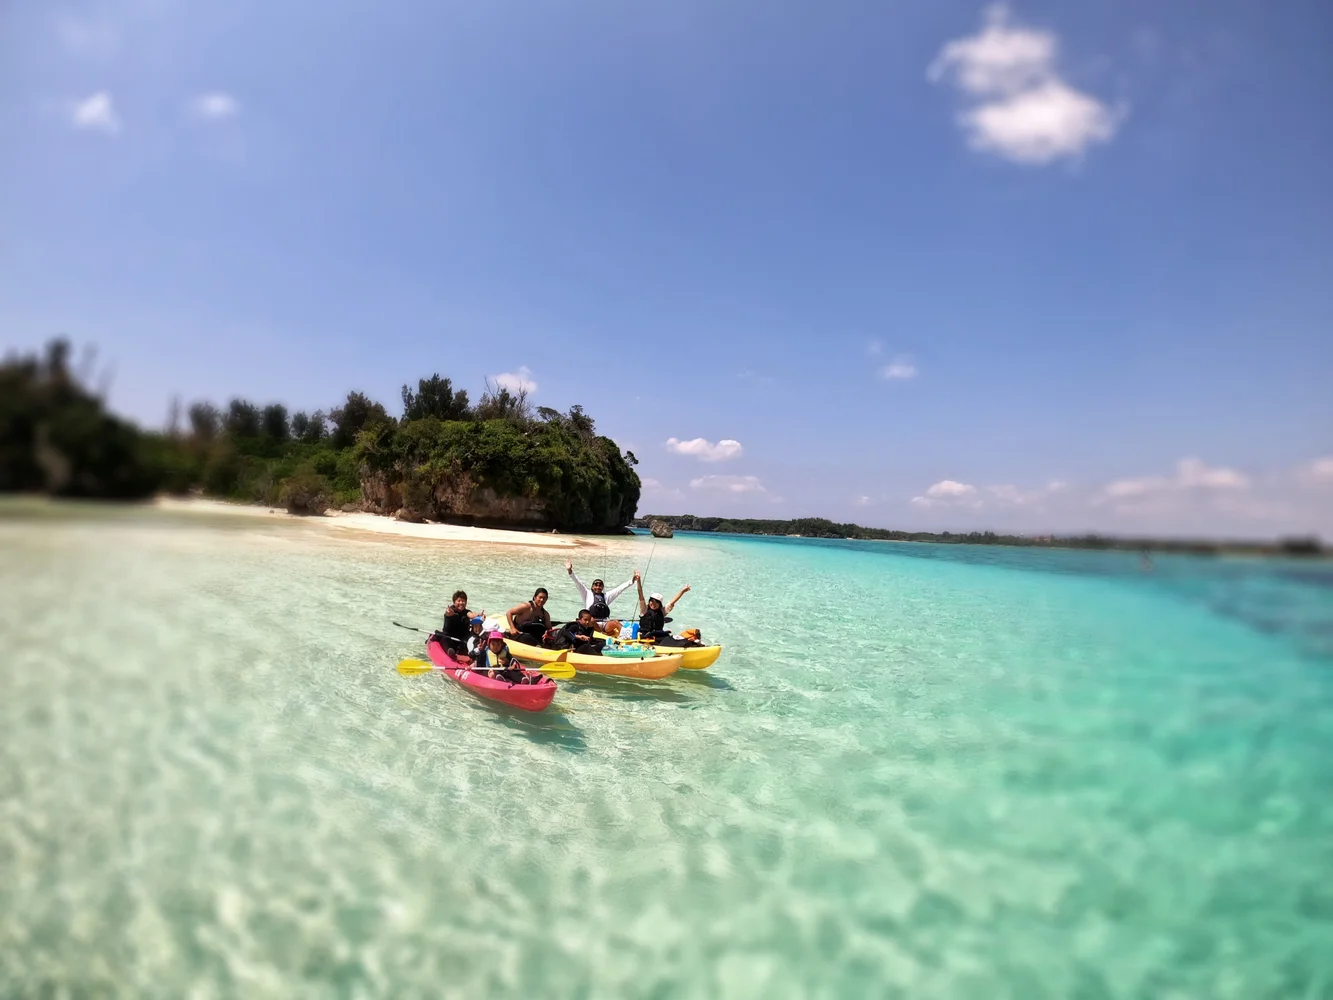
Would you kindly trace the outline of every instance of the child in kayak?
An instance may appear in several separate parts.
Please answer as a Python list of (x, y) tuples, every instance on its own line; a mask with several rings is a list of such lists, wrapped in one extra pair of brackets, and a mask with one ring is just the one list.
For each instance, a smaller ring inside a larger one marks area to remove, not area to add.
[(551, 618), (544, 606), (548, 598), (548, 591), (543, 587), (538, 587), (534, 594), (532, 600), (516, 606), (505, 613), (509, 629), (504, 638), (532, 645), (539, 645), (551, 626)]
[(557, 634), (557, 643), (560, 648), (568, 648), (575, 652), (586, 655), (601, 655), (606, 640), (595, 638), (594, 633), (596, 626), (593, 612), (583, 608), (579, 613), (576, 621), (566, 623)]
[(468, 655), (469, 638), (476, 632), (476, 627), (484, 617), (484, 611), (474, 613), (467, 609), (467, 593), (460, 589), (453, 594), (450, 606), (445, 609), (442, 630), (435, 634), (446, 651), (460, 658)]
[(492, 679), (505, 681), (515, 684), (532, 684), (541, 683), (541, 678), (530, 675), (514, 662), (512, 655), (506, 646), (503, 633), (497, 630), (488, 633), (486, 645), (478, 647), (472, 669)]

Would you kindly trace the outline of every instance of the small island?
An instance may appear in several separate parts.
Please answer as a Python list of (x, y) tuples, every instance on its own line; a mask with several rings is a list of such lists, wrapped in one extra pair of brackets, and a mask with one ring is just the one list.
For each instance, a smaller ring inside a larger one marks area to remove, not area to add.
[(175, 407), (165, 431), (144, 430), (108, 412), (103, 401), (71, 370), (69, 343), (56, 340), (42, 356), (9, 356), (0, 365), (0, 491), (89, 499), (142, 500), (159, 494), (199, 496), (283, 508), (292, 514), (319, 515), (330, 508), (378, 514), (417, 524), (424, 521), (547, 532), (624, 533), (641, 497), (635, 456), (596, 432), (594, 420), (577, 404), (564, 413), (532, 405), (524, 392), (488, 384), (476, 403), (439, 373), (402, 388), (402, 415), (392, 417), (383, 405), (356, 391), (327, 411), (290, 413), (282, 403), (258, 404), (235, 397), (222, 408), (205, 401)]
[(786, 520), (701, 517), (690, 514), (673, 515), (651, 514), (631, 520), (632, 527), (647, 528), (659, 523), (675, 531), (919, 543), (990, 545), (1055, 548), (1174, 552), (1201, 555), (1234, 554), (1268, 556), (1327, 557), (1330, 553), (1317, 538), (1288, 538), (1270, 542), (1220, 541), (1191, 539), (1130, 538), (1091, 534), (1078, 536), (997, 534), (991, 531), (960, 533), (911, 532), (862, 526), (850, 523), (836, 523), (823, 518), (802, 518)]

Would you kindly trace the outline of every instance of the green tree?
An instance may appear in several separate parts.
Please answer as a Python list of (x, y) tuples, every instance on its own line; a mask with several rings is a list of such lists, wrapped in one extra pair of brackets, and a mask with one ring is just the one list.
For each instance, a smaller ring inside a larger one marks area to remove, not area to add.
[(261, 430), (261, 416), (259, 408), (254, 404), (242, 399), (237, 398), (230, 401), (225, 419), (225, 430), (234, 437), (243, 438), (259, 438)]
[(189, 407), (187, 412), (192, 436), (197, 440), (204, 442), (210, 441), (218, 434), (221, 427), (221, 415), (216, 407), (207, 402), (196, 402)]
[(391, 423), (391, 419), (382, 405), (371, 400), (361, 392), (354, 391), (349, 393), (343, 406), (333, 409), (330, 413), (330, 418), (333, 424), (332, 439), (333, 446), (339, 450), (350, 447), (355, 443), (358, 434), (364, 429), (376, 423)]
[(278, 402), (264, 407), (262, 414), (262, 428), (264, 437), (275, 442), (286, 442), (290, 436), (287, 408)]
[(499, 420), (521, 423), (530, 422), (532, 415), (531, 405), (528, 399), (526, 390), (521, 388), (514, 392), (503, 386), (493, 386), (489, 382), (474, 411), (475, 418), (482, 421)]
[(409, 421), (432, 417), (442, 420), (463, 420), (470, 416), (467, 390), (454, 390), (450, 378), (443, 378), (436, 372), (428, 379), (418, 379), (418, 388), (415, 393), (406, 384), (402, 386), (403, 421)]
[(328, 435), (327, 421), (324, 412), (317, 410), (307, 418), (305, 425), (299, 434), (293, 429), (293, 434), (302, 442), (310, 444), (318, 443), (327, 439)]
[(101, 398), (87, 389), (69, 370), (69, 343), (60, 339), (49, 344), (44, 359), (29, 355), (6, 358), (0, 365), (0, 490), (40, 491), (61, 496), (115, 499), (131, 499), (147, 496), (160, 487), (165, 477), (146, 438), (136, 427), (107, 413)]

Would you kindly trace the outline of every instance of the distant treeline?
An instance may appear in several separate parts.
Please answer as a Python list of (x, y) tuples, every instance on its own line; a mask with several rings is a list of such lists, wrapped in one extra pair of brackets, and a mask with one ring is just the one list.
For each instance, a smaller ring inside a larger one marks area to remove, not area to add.
[(342, 404), (324, 411), (290, 413), (286, 406), (233, 399), (223, 408), (204, 401), (173, 410), (166, 432), (145, 431), (107, 413), (102, 400), (71, 372), (67, 342), (49, 344), (44, 356), (8, 357), (0, 365), (0, 490), (92, 498), (135, 499), (161, 492), (199, 491), (220, 498), (287, 506), (289, 510), (314, 513), (333, 505), (352, 505), (410, 520), (433, 519), (589, 531), (618, 530), (633, 517), (641, 489), (634, 456), (596, 432), (593, 419), (576, 405), (567, 413), (532, 407), (525, 394), (489, 384), (476, 403), (439, 374), (402, 389), (403, 416), (396, 418), (361, 392), (350, 392)]
[(663, 522), (676, 531), (687, 531), (824, 538), (960, 544), (1171, 552), (1197, 554), (1217, 554), (1228, 552), (1271, 555), (1276, 554), (1317, 556), (1325, 552), (1318, 538), (1288, 538), (1273, 543), (1127, 538), (1091, 534), (1076, 536), (998, 534), (990, 531), (962, 533), (913, 532), (867, 527), (849, 523), (838, 523), (822, 518), (801, 518), (790, 520), (745, 519), (651, 514), (635, 519), (632, 526), (647, 528), (655, 521)]

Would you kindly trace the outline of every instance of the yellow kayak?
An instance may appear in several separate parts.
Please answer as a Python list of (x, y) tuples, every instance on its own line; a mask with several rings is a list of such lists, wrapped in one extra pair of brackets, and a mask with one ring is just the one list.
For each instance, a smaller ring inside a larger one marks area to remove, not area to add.
[(508, 647), (513, 656), (523, 662), (540, 664), (553, 662), (558, 659), (574, 667), (576, 671), (642, 679), (662, 679), (674, 673), (682, 666), (682, 657), (678, 655), (658, 655), (635, 658), (589, 655), (514, 642), (509, 642)]
[[(691, 647), (658, 646), (650, 643), (640, 643), (634, 639), (622, 644), (627, 647), (641, 645), (647, 649), (651, 649), (655, 658), (667, 658), (678, 654), (682, 657), (681, 669), (706, 669), (718, 660), (723, 647), (719, 644)], [(600, 632), (595, 632), (595, 638), (609, 639), (609, 637)]]
[(695, 647), (662, 647), (655, 652), (659, 658), (678, 653), (682, 656), (681, 668), (686, 669), (705, 669), (717, 661), (723, 648), (720, 644)]

